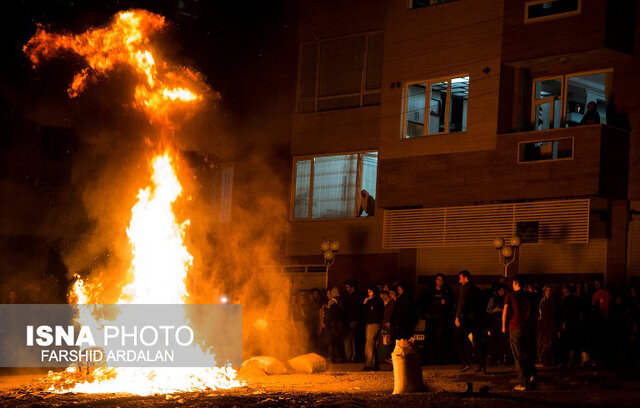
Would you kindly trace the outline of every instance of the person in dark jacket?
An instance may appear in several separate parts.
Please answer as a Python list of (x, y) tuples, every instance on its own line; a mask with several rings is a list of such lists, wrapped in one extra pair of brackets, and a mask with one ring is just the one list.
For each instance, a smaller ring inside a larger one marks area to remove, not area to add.
[(537, 350), (538, 362), (547, 367), (554, 363), (553, 353), (555, 341), (557, 335), (556, 318), (556, 307), (554, 299), (552, 297), (552, 288), (548, 285), (543, 286), (543, 296), (539, 303), (538, 309), (537, 332)]
[(450, 289), (445, 283), (444, 275), (439, 273), (435, 276), (433, 285), (428, 288), (421, 297), (419, 301), (419, 305), (421, 316), (426, 322), (427, 344), (425, 351), (427, 351), (427, 361), (433, 364), (442, 364), (444, 357), (444, 347), (443, 339), (447, 325), (450, 321), (450, 316), (452, 308), (452, 294)]
[(395, 293), (391, 288), (387, 291), (381, 292), (380, 296), (383, 301), (384, 307), (383, 317), (381, 330), (378, 342), (378, 358), (382, 361), (390, 362), (391, 352), (393, 351), (393, 347), (391, 325), (391, 319), (395, 303)]
[[(481, 317), (483, 314), (484, 308), (481, 302), (482, 297), (480, 291), (471, 281), (471, 276), (468, 270), (464, 270), (459, 273), (460, 287), (456, 309), (454, 324), (455, 324), (454, 341), (461, 364), (460, 372), (464, 372), (470, 369), (473, 362), (473, 358), (474, 348), (480, 340), (480, 335), (479, 331), (482, 321)], [(483, 362), (480, 361), (479, 371), (483, 369)]]
[(501, 332), (501, 323), (504, 304), (504, 299), (507, 292), (507, 287), (503, 284), (498, 284), (493, 295), (490, 299), (487, 305), (487, 326), (490, 334), (489, 345), (489, 353), (493, 365), (498, 364), (502, 364), (506, 362), (506, 354), (508, 343), (508, 339), (507, 334)]
[(348, 362), (356, 362), (356, 337), (359, 330), (361, 319), (361, 298), (358, 293), (358, 288), (355, 281), (348, 280), (344, 284), (346, 294), (344, 303), (345, 325), (344, 345), (345, 351), (345, 357)]
[(383, 318), (384, 306), (383, 302), (379, 296), (377, 287), (373, 286), (367, 290), (368, 294), (367, 299), (364, 299), (364, 314), (366, 325), (365, 365), (363, 369), (365, 371), (378, 371), (379, 369), (377, 358), (377, 349), (376, 351), (377, 342)]
[(338, 287), (334, 287), (330, 290), (329, 298), (324, 316), (324, 321), (327, 332), (328, 354), (329, 359), (335, 363), (339, 363), (344, 362), (343, 352), (344, 350), (342, 338), (344, 331), (342, 304), (340, 298), (340, 292)]
[(581, 121), (580, 120), (580, 125), (585, 125), (600, 124), (600, 117), (597, 111), (597, 106), (596, 102), (592, 101), (587, 104), (587, 110), (584, 115)]
[(410, 339), (413, 335), (415, 319), (411, 297), (407, 292), (405, 283), (397, 283), (395, 288), (397, 295), (392, 317), (392, 326), (394, 326), (395, 339)]
[(573, 366), (580, 351), (577, 344), (577, 338), (582, 317), (579, 307), (569, 285), (565, 284), (561, 287), (561, 295), (559, 303), (559, 331), (560, 353), (559, 360), (564, 367)]

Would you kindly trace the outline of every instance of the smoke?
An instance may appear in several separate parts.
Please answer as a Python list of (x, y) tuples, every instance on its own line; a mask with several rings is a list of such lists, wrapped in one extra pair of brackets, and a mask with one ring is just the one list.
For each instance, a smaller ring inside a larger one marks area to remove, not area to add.
[[(231, 302), (243, 304), (244, 321), (245, 356), (269, 354), (281, 358), (287, 358), (306, 348), (307, 340), (304, 334), (295, 330), (289, 309), (290, 281), (273, 266), (281, 264), (283, 251), (282, 244), (287, 228), (287, 210), (282, 199), (285, 190), (274, 168), (265, 163), (261, 153), (253, 151), (241, 155), (243, 166), (235, 166), (232, 215), (230, 221), (213, 223), (207, 228), (203, 228), (196, 222), (191, 222), (189, 247), (197, 249), (196, 260), (192, 282), (192, 300), (197, 303), (218, 303), (223, 296), (229, 298)], [(206, 208), (200, 207), (190, 217), (192, 221), (206, 219)], [(201, 199), (194, 202), (201, 204), (206, 201)]]

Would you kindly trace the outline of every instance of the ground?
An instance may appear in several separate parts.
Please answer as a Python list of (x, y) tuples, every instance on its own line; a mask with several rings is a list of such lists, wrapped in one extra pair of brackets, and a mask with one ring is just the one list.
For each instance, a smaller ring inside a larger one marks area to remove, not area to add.
[[(504, 406), (515, 407), (586, 406), (590, 407), (605, 406), (640, 407), (640, 375), (620, 372), (554, 368), (540, 369), (540, 379), (537, 391), (518, 392), (512, 390), (515, 384), (515, 374), (512, 367), (500, 367), (492, 369), (489, 375), (470, 373), (460, 374), (457, 366), (423, 367), (424, 380), (431, 390), (424, 393), (393, 395), (393, 373), (390, 366), (383, 367), (383, 372), (361, 372), (361, 365), (349, 364), (332, 365), (328, 372), (316, 374), (290, 374), (247, 378), (245, 387), (239, 389), (142, 397), (126, 395), (51, 394), (38, 389), (37, 381), (41, 374), (11, 374), (5, 373), (0, 376), (0, 406), (25, 407), (65, 407), (69, 406), (112, 407), (202, 407), (360, 407), (391, 406), (404, 408), (433, 406), (442, 407), (455, 407), (466, 406), (483, 407)], [(467, 392), (470, 382), (474, 392)]]

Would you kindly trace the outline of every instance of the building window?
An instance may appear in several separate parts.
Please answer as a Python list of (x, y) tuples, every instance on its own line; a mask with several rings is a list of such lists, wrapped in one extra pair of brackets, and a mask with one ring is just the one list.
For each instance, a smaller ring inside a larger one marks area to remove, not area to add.
[(434, 5), (443, 3), (447, 3), (456, 0), (410, 0), (410, 8), (412, 9), (416, 9)]
[(606, 110), (611, 78), (611, 71), (603, 72), (573, 74), (533, 80), (532, 121), (535, 130), (542, 130), (592, 124), (607, 124), (607, 114)]
[(297, 112), (309, 112), (358, 107), (362, 106), (379, 105), (380, 101), (380, 90), (382, 74), (382, 56), (383, 36), (381, 32), (306, 43), (301, 46), (300, 55), (298, 105)]
[(224, 166), (220, 173), (220, 189), (218, 199), (218, 206), (219, 220), (222, 222), (231, 222), (232, 193), (233, 188), (234, 166)]
[[(375, 199), (376, 189), (378, 153), (369, 151), (346, 154), (296, 158), (294, 162), (294, 191), (292, 215), (294, 219), (352, 218), (360, 214), (360, 209), (362, 205), (361, 191), (365, 190)], [(364, 213), (369, 216), (374, 215)]]
[(581, 0), (536, 0), (534, 1), (530, 1), (525, 4), (525, 23), (544, 21), (552, 19), (568, 17), (573, 15), (580, 14), (581, 10)]
[(573, 150), (574, 138), (563, 138), (561, 139), (544, 140), (525, 142), (519, 143), (518, 158), (518, 163), (536, 162), (543, 161), (569, 159), (573, 159)]
[(459, 76), (429, 81), (408, 83), (405, 87), (403, 132), (404, 138), (414, 138), (428, 135), (466, 131), (468, 98), (469, 76)]

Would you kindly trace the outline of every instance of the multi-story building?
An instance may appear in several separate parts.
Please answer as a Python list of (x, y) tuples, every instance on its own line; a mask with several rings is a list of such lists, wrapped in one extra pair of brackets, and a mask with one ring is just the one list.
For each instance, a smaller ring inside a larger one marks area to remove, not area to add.
[[(290, 231), (285, 251), (293, 265), (322, 265), (320, 242), (340, 240), (341, 246), (327, 279), (331, 285), (352, 277), (364, 282), (401, 280), (422, 286), (437, 272), (451, 275), (468, 268), (479, 282), (495, 281), (505, 271), (492, 244), (494, 238), (519, 235), (523, 242), (509, 271), (541, 276), (540, 281), (553, 282), (584, 280), (600, 276), (620, 285), (640, 275), (640, 221), (635, 209), (640, 207), (640, 132), (640, 111), (634, 103), (640, 87), (640, 67), (636, 1), (590, 0), (488, 0), (324, 1), (298, 2), (298, 35), (299, 43), (296, 111), (292, 118)], [(365, 190), (376, 199), (374, 214), (362, 210), (360, 190)]]

